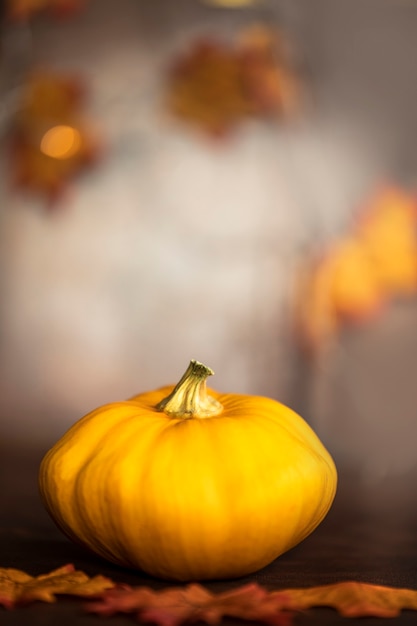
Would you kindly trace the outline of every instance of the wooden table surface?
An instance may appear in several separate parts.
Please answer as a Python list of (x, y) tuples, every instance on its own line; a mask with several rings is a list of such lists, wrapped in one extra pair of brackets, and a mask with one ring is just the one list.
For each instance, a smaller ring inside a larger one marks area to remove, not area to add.
[[(207, 585), (210, 589), (219, 591), (253, 581), (272, 589), (313, 585), (350, 580), (413, 588), (417, 589), (417, 511), (416, 476), (411, 474), (369, 482), (355, 477), (339, 468), (340, 482), (337, 497), (330, 513), (318, 529), (301, 544), (255, 575), (232, 581), (215, 581)], [(87, 553), (67, 540), (55, 527), (43, 509), (37, 493), (37, 470), (43, 451), (2, 444), (0, 448), (0, 566), (22, 569), (33, 575), (42, 574), (70, 562), (90, 575), (103, 574), (117, 581), (138, 585), (144, 584), (156, 588), (164, 587), (165, 583), (109, 564)], [(0, 609), (0, 625), (5, 626), (92, 626), (103, 625), (103, 618), (84, 613), (82, 601), (61, 597), (57, 603), (50, 605), (38, 603), (11, 611)], [(334, 610), (321, 608), (311, 610), (297, 616), (294, 621), (295, 625), (365, 624), (371, 626), (385, 622), (378, 618), (352, 619), (341, 618)], [(417, 613), (404, 611), (400, 617), (388, 620), (387, 625), (417, 624)], [(136, 623), (130, 616), (109, 617), (108, 626), (121, 626)], [(226, 619), (223, 624), (244, 624), (238, 620)]]

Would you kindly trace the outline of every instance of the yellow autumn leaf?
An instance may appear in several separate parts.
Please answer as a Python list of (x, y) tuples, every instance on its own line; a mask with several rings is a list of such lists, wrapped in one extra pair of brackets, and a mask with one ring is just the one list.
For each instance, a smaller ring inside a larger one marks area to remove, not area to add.
[(110, 588), (114, 587), (114, 583), (106, 577), (100, 575), (90, 578), (84, 572), (76, 570), (72, 564), (68, 564), (49, 573), (37, 576), (32, 576), (20, 570), (9, 568), (0, 568), (0, 606), (3, 605), (7, 609), (12, 609), (17, 605), (30, 603), (36, 601), (41, 601), (49, 603), (56, 602), (55, 594), (62, 594), (86, 597), (98, 595)]

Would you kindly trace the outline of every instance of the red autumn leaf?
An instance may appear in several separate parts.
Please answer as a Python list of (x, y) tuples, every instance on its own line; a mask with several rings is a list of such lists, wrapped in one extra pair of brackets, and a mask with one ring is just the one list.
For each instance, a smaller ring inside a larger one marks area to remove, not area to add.
[(70, 564), (44, 575), (32, 576), (20, 570), (0, 568), (0, 604), (9, 609), (36, 601), (55, 602), (57, 594), (93, 598), (85, 608), (90, 612), (105, 616), (121, 613), (134, 615), (138, 620), (149, 622), (159, 626), (180, 626), (187, 623), (203, 622), (207, 624), (219, 624), (224, 617), (229, 617), (266, 624), (272, 626), (290, 626), (294, 613), (316, 607), (331, 607), (345, 617), (372, 617), (389, 618), (398, 616), (403, 609), (417, 611), (417, 590), (391, 587), (351, 581), (305, 588), (294, 588), (276, 591), (269, 591), (254, 583), (216, 594), (198, 584), (168, 588), (156, 591), (146, 587), (133, 587), (118, 585), (103, 576), (90, 577)]
[(274, 626), (287, 626), (292, 623), (292, 616), (297, 612), (316, 607), (331, 607), (345, 617), (375, 617), (388, 618), (398, 616), (402, 609), (417, 610), (417, 591), (350, 581), (307, 588), (286, 589), (281, 591), (268, 591), (253, 583), (230, 591), (214, 594), (198, 584), (155, 591), (145, 587), (129, 588), (116, 588), (106, 591), (99, 600), (91, 603), (86, 607), (89, 611), (105, 616), (109, 616), (119, 613), (134, 614), (138, 620), (145, 621), (161, 626), (180, 626), (186, 623), (204, 622), (208, 624), (219, 624), (223, 617), (233, 617), (249, 621), (255, 621)]
[(7, 568), (0, 568), (0, 606), (3, 605), (7, 609), (11, 609), (18, 605), (26, 604), (36, 601), (51, 603), (55, 601), (55, 594), (61, 594), (86, 597), (99, 595), (104, 591), (114, 586), (114, 583), (107, 578), (100, 575), (90, 578), (83, 571), (77, 571), (71, 563), (46, 574), (34, 577), (20, 570)]
[(282, 592), (275, 592), (279, 596), (283, 593), (283, 600), (289, 609), (298, 610), (303, 610), (313, 607), (325, 606), (334, 608), (342, 615), (346, 617), (372, 617), (389, 618), (398, 616), (402, 609), (417, 610), (417, 591), (408, 589), (396, 588), (352, 581), (338, 583), (302, 589), (287, 589)]
[(152, 623), (158, 626), (179, 626), (186, 623), (204, 622), (208, 624), (219, 624), (223, 617), (233, 617), (251, 621), (256, 621), (273, 626), (289, 626), (291, 617), (290, 613), (282, 608), (285, 601), (290, 602), (284, 594), (272, 594), (255, 584), (250, 584), (230, 591), (214, 594), (205, 588), (197, 584), (192, 584), (182, 588), (178, 587), (155, 591), (145, 587), (131, 588), (117, 588), (105, 592), (99, 600), (89, 604), (86, 608), (91, 612), (106, 616), (113, 615), (117, 613), (132, 613), (140, 620)]

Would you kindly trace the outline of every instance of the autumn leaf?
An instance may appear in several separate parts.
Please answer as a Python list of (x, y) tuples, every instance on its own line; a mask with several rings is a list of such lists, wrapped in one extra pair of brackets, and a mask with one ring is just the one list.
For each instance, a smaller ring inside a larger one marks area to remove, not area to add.
[(397, 189), (387, 187), (377, 194), (367, 204), (351, 230), (343, 237), (335, 241), (314, 260), (310, 259), (298, 274), (294, 300), (295, 324), (300, 345), (312, 354), (316, 354), (321, 348), (335, 338), (337, 333), (346, 322), (362, 322), (374, 318), (389, 303), (395, 298), (417, 294), (417, 204), (415, 198)]
[(71, 76), (63, 76), (53, 72), (35, 71), (31, 76), (24, 90), (21, 104), (13, 120), (9, 139), (10, 155), (10, 164), (14, 185), (44, 194), (51, 202), (58, 198), (69, 181), (84, 168), (94, 163), (99, 154), (98, 144), (83, 116), (82, 111), (84, 96), (83, 89), (79, 81)]
[(87, 610), (105, 616), (109, 616), (119, 613), (132, 613), (140, 620), (152, 623), (158, 626), (179, 626), (184, 623), (204, 622), (208, 624), (219, 624), (223, 617), (233, 617), (251, 621), (256, 621), (273, 626), (289, 626), (291, 617), (290, 613), (282, 608), (284, 603), (289, 601), (283, 593), (273, 595), (256, 584), (251, 584), (228, 591), (214, 594), (205, 588), (197, 584), (192, 584), (182, 588), (177, 587), (156, 591), (143, 587), (122, 589), (116, 588), (105, 592), (100, 599), (87, 605)]
[(84, 573), (76, 570), (72, 564), (68, 564), (47, 574), (34, 577), (20, 570), (7, 568), (0, 568), (0, 604), (7, 609), (12, 609), (17, 605), (26, 604), (36, 601), (51, 603), (56, 600), (55, 595), (62, 594), (85, 597), (99, 595), (105, 590), (114, 586), (113, 582), (101, 575), (90, 578)]
[(391, 587), (353, 581), (303, 588), (293, 588), (270, 592), (254, 582), (228, 591), (214, 593), (199, 584), (192, 584), (182, 587), (169, 587), (158, 591), (145, 587), (130, 587), (126, 585), (117, 585), (101, 575), (90, 578), (70, 564), (46, 574), (34, 577), (20, 570), (0, 568), (0, 604), (9, 609), (36, 601), (55, 602), (57, 594), (94, 598), (85, 607), (87, 611), (104, 616), (111, 616), (119, 613), (130, 614), (140, 620), (160, 626), (177, 626), (199, 622), (210, 624), (219, 624), (223, 618), (228, 617), (261, 623), (271, 626), (290, 626), (295, 613), (316, 607), (331, 607), (345, 617), (369, 617), (390, 618), (398, 616), (403, 609), (417, 611), (417, 590)]
[(248, 113), (248, 105), (241, 87), (239, 75), (239, 66), (233, 51), (228, 47), (209, 40), (201, 40), (196, 42), (187, 54), (176, 62), (171, 74), (167, 100), (168, 108), (174, 116), (198, 126), (213, 136), (221, 136), (228, 133), (230, 129)]
[(204, 622), (208, 624), (219, 624), (223, 617), (233, 617), (249, 621), (255, 621), (274, 626), (287, 626), (292, 623), (292, 618), (295, 613), (316, 607), (330, 607), (336, 610), (344, 617), (365, 617), (370, 616), (388, 618), (398, 616), (402, 609), (417, 610), (417, 591), (350, 581), (333, 584), (304, 588), (287, 589), (280, 591), (268, 591), (254, 583), (216, 594), (197, 584), (155, 591), (145, 587), (129, 588), (115, 588), (104, 592), (100, 599), (87, 605), (87, 610), (104, 616), (109, 616), (119, 613), (127, 613), (135, 615), (138, 620), (146, 621), (160, 626), (179, 626), (186, 623)]
[(237, 46), (237, 55), (239, 60), (241, 72), (241, 81), (253, 114), (260, 116), (292, 116), (299, 107), (301, 96), (300, 82), (291, 66), (287, 49), (289, 44), (283, 34), (276, 29), (272, 29), (262, 24), (255, 24), (241, 33)]
[(287, 607), (298, 611), (321, 606), (331, 607), (337, 610), (344, 617), (365, 617), (370, 616), (384, 618), (397, 617), (403, 609), (417, 610), (417, 591), (408, 589), (396, 588), (352, 581), (338, 583), (302, 589), (287, 589), (282, 592), (275, 592), (279, 596), (283, 593), (283, 600)]
[(268, 27), (257, 25), (242, 32), (237, 41), (229, 44), (205, 38), (197, 39), (190, 49), (175, 62), (169, 77), (167, 104), (169, 110), (174, 116), (197, 126), (212, 136), (226, 136), (238, 124), (250, 116), (260, 117), (283, 116), (293, 111), (299, 96), (294, 75), (279, 44), (279, 36)]
[(416, 199), (397, 189), (388, 187), (378, 193), (358, 224), (357, 235), (370, 255), (382, 284), (389, 293), (405, 295), (412, 294), (417, 291), (417, 204)]

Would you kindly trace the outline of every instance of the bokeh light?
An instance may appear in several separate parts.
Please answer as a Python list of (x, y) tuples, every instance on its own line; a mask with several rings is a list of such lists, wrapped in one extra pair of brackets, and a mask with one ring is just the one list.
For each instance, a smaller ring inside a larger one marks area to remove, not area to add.
[(81, 144), (81, 137), (79, 131), (71, 126), (63, 125), (58, 125), (49, 129), (43, 136), (40, 145), (41, 152), (47, 156), (57, 159), (67, 159), (72, 157), (79, 151)]

